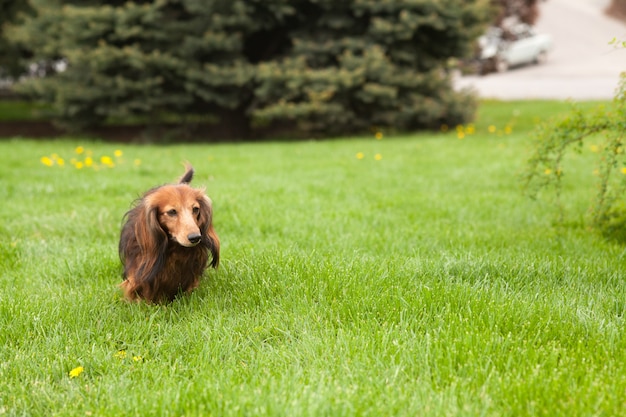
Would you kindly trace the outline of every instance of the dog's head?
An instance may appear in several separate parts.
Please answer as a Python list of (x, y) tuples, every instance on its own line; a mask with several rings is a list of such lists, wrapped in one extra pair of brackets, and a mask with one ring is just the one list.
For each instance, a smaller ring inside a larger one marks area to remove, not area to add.
[(162, 186), (145, 197), (145, 208), (151, 217), (156, 220), (159, 226), (173, 242), (185, 247), (193, 247), (200, 243), (211, 223), (212, 213), (211, 201), (202, 190), (195, 189), (186, 184)]
[(178, 184), (166, 185), (155, 188), (145, 194), (136, 210), (141, 211), (135, 224), (135, 235), (139, 242), (146, 252), (151, 252), (158, 247), (163, 249), (169, 244), (175, 244), (189, 248), (202, 244), (210, 250), (213, 258), (211, 266), (217, 267), (219, 260), (219, 239), (212, 225), (212, 202), (206, 194), (204, 189), (192, 188), (189, 184), (193, 176), (193, 169), (189, 167)]

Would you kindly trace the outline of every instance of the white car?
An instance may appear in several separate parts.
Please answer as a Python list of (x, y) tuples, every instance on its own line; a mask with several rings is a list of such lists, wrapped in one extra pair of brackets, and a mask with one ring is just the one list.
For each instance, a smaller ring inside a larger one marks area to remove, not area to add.
[(493, 71), (503, 72), (514, 66), (533, 63), (540, 64), (546, 62), (548, 52), (552, 49), (553, 45), (552, 37), (547, 34), (536, 33), (533, 27), (526, 24), (518, 24), (505, 31), (499, 28), (492, 27), (479, 39), (480, 53), (480, 72), (483, 74)]

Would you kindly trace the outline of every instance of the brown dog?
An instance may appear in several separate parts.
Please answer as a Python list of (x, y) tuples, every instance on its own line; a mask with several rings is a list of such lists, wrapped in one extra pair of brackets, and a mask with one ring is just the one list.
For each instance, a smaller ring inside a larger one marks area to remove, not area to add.
[(132, 300), (142, 298), (150, 302), (171, 302), (180, 292), (190, 292), (197, 287), (208, 262), (209, 252), (212, 256), (211, 267), (218, 268), (220, 243), (212, 224), (212, 202), (202, 189), (196, 189), (189, 186), (194, 174), (193, 168), (189, 165), (178, 184), (160, 186), (152, 189), (136, 202), (134, 207), (126, 213), (119, 244), (119, 253), (124, 269), (124, 281), (121, 286), (127, 299)]

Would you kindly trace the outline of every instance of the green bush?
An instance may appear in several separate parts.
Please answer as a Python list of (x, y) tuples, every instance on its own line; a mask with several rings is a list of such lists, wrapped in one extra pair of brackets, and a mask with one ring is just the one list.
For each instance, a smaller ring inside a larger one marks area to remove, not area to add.
[(60, 121), (77, 128), (102, 124), (111, 119), (142, 117), (146, 122), (158, 123), (165, 114), (178, 114), (182, 123), (190, 118), (213, 121), (229, 126), (236, 136), (248, 136), (256, 128), (290, 127), (312, 134), (342, 134), (372, 127), (410, 130), (462, 123), (472, 119), (476, 105), (471, 94), (454, 92), (446, 67), (450, 58), (464, 55), (489, 18), (489, 0), (460, 1), (355, 0), (338, 2), (329, 0), (268, 1), (254, 0), (211, 1), (191, 0), (165, 0), (139, 3), (127, 2), (63, 2), (40, 0), (36, 7), (38, 14), (12, 30), (10, 39), (23, 47), (29, 46), (37, 60), (47, 62), (62, 59), (68, 64), (65, 70), (44, 78), (34, 79), (18, 87), (19, 91), (54, 104)]
[(6, 78), (16, 77), (24, 73), (26, 69), (21, 59), (29, 56), (27, 49), (19, 47), (19, 46), (10, 42), (5, 35), (5, 28), (12, 24), (18, 24), (23, 16), (32, 12), (29, 2), (21, 0), (0, 0), (0, 81)]
[(591, 226), (608, 237), (626, 242), (626, 72), (622, 79), (612, 106), (609, 110), (601, 106), (594, 111), (584, 111), (576, 107), (566, 116), (539, 126), (536, 131), (535, 150), (528, 164), (525, 180), (526, 188), (530, 196), (537, 197), (541, 191), (547, 189), (554, 192), (559, 210), (560, 222), (564, 221), (564, 206), (563, 179), (568, 173), (564, 163), (569, 150), (579, 151), (587, 141), (598, 155), (597, 166), (593, 171), (597, 178), (597, 191), (590, 208)]

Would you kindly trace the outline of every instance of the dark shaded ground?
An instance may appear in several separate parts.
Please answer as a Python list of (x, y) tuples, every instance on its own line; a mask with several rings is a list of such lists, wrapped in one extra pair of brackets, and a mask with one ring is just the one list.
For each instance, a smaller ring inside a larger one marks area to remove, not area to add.
[(49, 137), (62, 136), (62, 132), (57, 129), (50, 122), (28, 121), (12, 121), (10, 122), (0, 122), (0, 137), (4, 138), (15, 137), (23, 137), (36, 138)]
[(17, 137), (32, 138), (93, 138), (111, 142), (158, 143), (193, 142), (234, 142), (243, 140), (250, 141), (259, 140), (267, 137), (297, 139), (302, 139), (294, 129), (288, 127), (267, 129), (260, 129), (252, 134), (248, 131), (245, 135), (237, 128), (227, 124), (198, 124), (182, 125), (166, 124), (157, 126), (139, 125), (129, 125), (103, 126), (82, 131), (74, 132), (65, 130), (48, 121), (0, 121), (0, 140)]
[[(47, 121), (10, 121), (6, 122), (0, 122), (0, 138), (12, 138), (16, 137), (35, 138), (85, 137), (93, 137), (109, 141), (124, 142), (131, 142), (135, 141), (148, 140), (145, 126), (109, 126), (78, 133), (79, 132), (69, 132), (62, 129)], [(154, 139), (157, 139), (156, 134)]]

